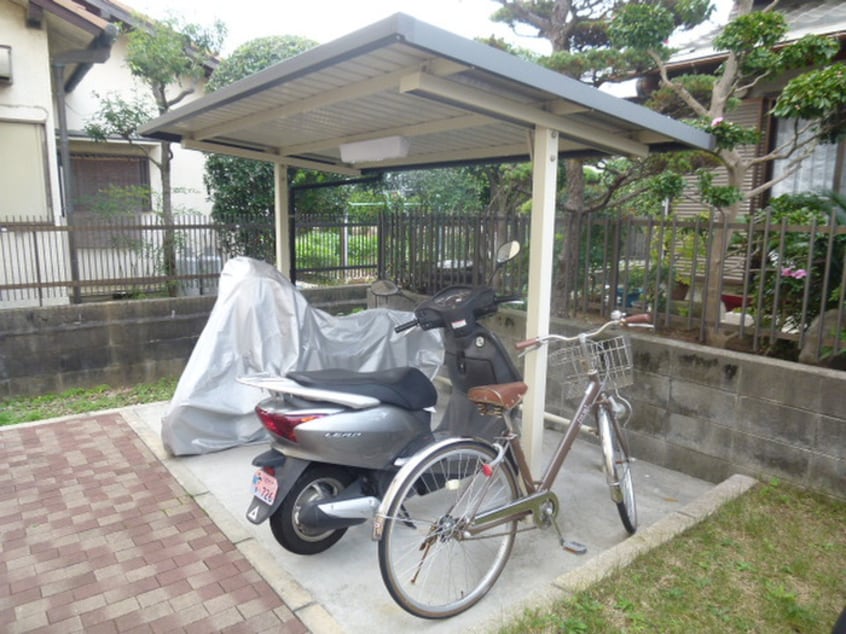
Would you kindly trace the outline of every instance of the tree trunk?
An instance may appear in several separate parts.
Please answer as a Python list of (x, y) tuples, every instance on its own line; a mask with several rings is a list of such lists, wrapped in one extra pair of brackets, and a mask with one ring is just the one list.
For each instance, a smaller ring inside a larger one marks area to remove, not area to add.
[(176, 280), (170, 279), (177, 274), (176, 259), (176, 244), (172, 203), (171, 166), (171, 142), (161, 142), (161, 154), (160, 171), (162, 191), (162, 221), (165, 226), (162, 245), (162, 263), (165, 276), (169, 278), (166, 284), (169, 296), (173, 297), (177, 295), (178, 284)]
[[(721, 292), (722, 288), (726, 256), (734, 231), (728, 226), (735, 223), (740, 215), (742, 203), (736, 203), (722, 210), (722, 216), (716, 219), (711, 233), (712, 241), (709, 250), (709, 263), (703, 310), (705, 342), (710, 345), (723, 346), (727, 338), (719, 332), (722, 304)], [(728, 175), (728, 185), (741, 189), (746, 171), (744, 162), (736, 154), (732, 157), (723, 157), (731, 160), (725, 160)]]
[(571, 316), (573, 311), (573, 296), (577, 286), (578, 276), (582, 217), (584, 213), (585, 183), (583, 167), (583, 162), (578, 159), (567, 159), (566, 164), (567, 186), (567, 200), (565, 207), (564, 245), (558, 259), (558, 273), (553, 300), (553, 311), (557, 316), (567, 317)]

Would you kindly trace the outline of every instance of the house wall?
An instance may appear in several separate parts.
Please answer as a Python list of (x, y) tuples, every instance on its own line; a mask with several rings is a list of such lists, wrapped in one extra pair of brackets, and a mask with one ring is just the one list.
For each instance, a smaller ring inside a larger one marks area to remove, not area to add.
[[(125, 143), (81, 143), (78, 136), (100, 108), (100, 98), (116, 93), (127, 99), (137, 96), (153, 101), (149, 89), (139, 80), (132, 76), (126, 63), (127, 49), (127, 38), (122, 34), (112, 46), (111, 56), (105, 63), (93, 65), (77, 88), (66, 97), (68, 112), (68, 127), (74, 138), (72, 149), (79, 151), (96, 152), (114, 151), (119, 148), (124, 152), (129, 151)], [(172, 171), (173, 203), (175, 212), (188, 211), (210, 213), (211, 205), (206, 196), (203, 181), (205, 160), (203, 153), (184, 149), (177, 144), (172, 146), (173, 156)], [(186, 104), (202, 95), (204, 90), (204, 81), (197, 84), (171, 88), (171, 95), (177, 95), (181, 87), (195, 90), (180, 105)], [(161, 193), (161, 178), (156, 166), (151, 165), (151, 188), (158, 197)], [(157, 161), (160, 157), (159, 143), (149, 144)]]
[[(685, 196), (679, 198), (673, 202), (673, 212), (680, 217), (691, 217), (707, 212), (707, 206), (699, 200), (698, 191), (698, 177), (694, 175), (685, 176)], [(764, 104), (763, 99), (750, 99), (742, 103), (725, 117), (728, 121), (747, 127), (758, 128), (766, 122), (763, 114)], [(747, 171), (743, 184), (744, 191), (748, 191), (764, 180), (760, 169)], [(750, 158), (757, 154), (764, 154), (765, 140), (760, 148), (753, 146), (741, 146), (737, 148), (738, 153), (745, 157)], [(725, 168), (720, 166), (713, 169), (715, 185), (724, 186), (728, 184), (728, 176)], [(757, 199), (743, 203), (742, 212), (747, 213), (755, 210), (760, 205)]]
[[(49, 44), (49, 23), (46, 19), (42, 28), (26, 27), (26, 8), (8, 0), (0, 0), (0, 44), (12, 46), (13, 84), (0, 84), (0, 122), (23, 122), (43, 126), (46, 178), (42, 179), (21, 168), (22, 175), (8, 176), (14, 186), (30, 189), (34, 187), (45, 188), (47, 192), (45, 208), (36, 210), (28, 208), (13, 212), (17, 216), (34, 217), (60, 226), (65, 224), (59, 179), (57, 139), (58, 111), (52, 84)], [(127, 42), (124, 34), (114, 43), (109, 60), (102, 64), (94, 64), (74, 91), (65, 97), (71, 152), (110, 153), (133, 153), (124, 142), (95, 143), (85, 138), (83, 129), (100, 108), (100, 96), (118, 93), (127, 99), (137, 95), (152, 98), (141, 82), (132, 76), (126, 64)], [(18, 233), (13, 236), (0, 232), (0, 283), (7, 284), (48, 281), (45, 254), (66, 269), (71, 265), (65, 234), (51, 236), (49, 245), (35, 244), (36, 237)], [(205, 160), (202, 153), (183, 149), (173, 145), (172, 182), (174, 211), (209, 214), (211, 207), (204, 190), (203, 177)], [(69, 302), (68, 289), (61, 287), (44, 290), (40, 300), (20, 299), (14, 291), (0, 291), (0, 300), (5, 308), (38, 304), (65, 304)], [(102, 261), (95, 249), (81, 249), (79, 256), (80, 280), (101, 274), (89, 272), (86, 263)], [(155, 200), (160, 200), (161, 180), (157, 167), (150, 165), (150, 181)], [(203, 95), (202, 81), (186, 99), (186, 103)], [(160, 145), (152, 142), (149, 146), (155, 159), (160, 158)], [(188, 253), (190, 257), (205, 255), (201, 253)], [(17, 207), (19, 203), (10, 201), (8, 206)], [(181, 87), (174, 87), (173, 94), (177, 94)], [(154, 266), (151, 259), (147, 267)]]
[[(57, 164), (55, 158), (57, 151), (54, 131), (56, 124), (53, 107), (50, 72), (49, 50), (46, 30), (26, 28), (26, 8), (6, 0), (0, 0), (0, 44), (12, 46), (12, 84), (0, 84), (0, 122), (20, 122), (42, 126), (44, 131), (44, 175), (25, 174), (17, 184), (24, 187), (38, 187), (46, 189), (44, 208), (11, 212), (16, 216), (26, 214), (48, 222), (59, 213), (60, 200)], [(15, 233), (0, 232), (0, 278), (6, 283), (37, 279), (39, 274), (33, 257), (18, 257), (10, 261), (14, 254), (31, 254), (33, 247), (31, 236)], [(44, 290), (43, 301), (47, 304), (67, 302), (67, 293), (62, 289)], [(6, 306), (15, 305), (11, 292), (0, 292), (0, 300)]]
[(55, 125), (51, 87), (49, 54), (46, 30), (25, 28), (26, 9), (7, 0), (0, 0), (0, 44), (12, 46), (12, 84), (0, 84), (0, 121), (12, 121), (43, 124), (45, 131), (47, 167), (48, 209), (43, 210), (44, 218), (50, 218), (59, 205), (59, 186), (56, 160), (56, 144), (53, 132)]

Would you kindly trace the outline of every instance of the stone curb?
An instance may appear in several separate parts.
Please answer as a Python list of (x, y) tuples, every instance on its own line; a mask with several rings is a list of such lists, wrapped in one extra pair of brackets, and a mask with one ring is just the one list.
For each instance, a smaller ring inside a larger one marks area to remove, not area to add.
[[(581, 566), (555, 579), (547, 590), (537, 594), (529, 601), (514, 607), (510, 616), (502, 616), (507, 621), (523, 610), (545, 607), (558, 599), (570, 596), (593, 585), (629, 564), (638, 557), (668, 542), (686, 530), (699, 523), (718, 510), (721, 506), (745, 493), (758, 483), (756, 479), (736, 473), (687, 505), (640, 531), (628, 539), (601, 553)], [(503, 620), (489, 621), (477, 631), (489, 631), (491, 627), (502, 626)]]
[(724, 504), (742, 494), (756, 484), (758, 480), (737, 474), (732, 476), (681, 509), (665, 517), (628, 539), (605, 551), (584, 565), (556, 579), (552, 584), (557, 588), (568, 593), (578, 592), (596, 583), (622, 567), (631, 563), (635, 558), (664, 544), (712, 514)]
[(311, 594), (285, 571), (276, 564), (272, 556), (232, 515), (185, 466), (166, 452), (160, 439), (143, 420), (136, 410), (140, 405), (117, 410), (127, 423), (174, 478), (208, 515), (213, 522), (247, 559), (256, 571), (272, 588), (313, 634), (338, 634), (344, 631), (328, 611), (313, 598)]

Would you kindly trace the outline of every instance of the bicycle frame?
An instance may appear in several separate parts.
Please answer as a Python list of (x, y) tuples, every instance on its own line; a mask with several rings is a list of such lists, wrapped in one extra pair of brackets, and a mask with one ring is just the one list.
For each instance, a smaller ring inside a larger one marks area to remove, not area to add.
[(584, 395), (568, 428), (558, 445), (539, 482), (535, 483), (519, 437), (514, 433), (510, 412), (502, 412), (510, 433), (505, 441), (513, 450), (522, 482), (527, 494), (509, 504), (497, 509), (492, 509), (475, 517), (466, 531), (471, 536), (488, 530), (502, 524), (533, 514), (537, 523), (545, 520), (544, 506), (551, 503), (557, 508), (557, 498), (551, 489), (576, 438), (588, 417), (595, 407), (601, 407), (605, 386), (595, 369), (588, 373), (588, 382)]
[[(589, 415), (598, 407), (606, 408), (608, 397), (606, 388), (607, 378), (602, 378), (598, 370), (594, 368), (587, 372), (588, 381), (579, 405), (567, 430), (558, 445), (540, 481), (534, 480), (519, 437), (515, 432), (510, 410), (502, 410), (501, 414), (507, 426), (508, 435), (493, 444), (512, 448), (525, 494), (510, 503), (474, 516), (472, 522), (464, 530), (465, 537), (471, 537), (495, 527), (533, 514), (537, 525), (541, 525), (557, 512), (558, 504), (557, 496), (551, 489), (570, 450)], [(611, 325), (648, 324), (649, 315), (641, 315), (628, 318), (618, 315), (594, 332), (580, 334), (578, 338), (583, 348), (588, 339), (597, 336)], [(381, 540), (385, 517), (381, 510), (385, 505), (385, 501), (392, 498), (395, 485), (402, 480), (402, 471), (392, 482), (374, 519), (372, 538), (376, 541)], [(414, 464), (423, 459), (428, 452), (451, 442), (446, 440), (422, 451), (403, 468), (411, 471)], [(543, 338), (535, 338), (518, 344), (518, 349), (525, 350), (543, 343)], [(612, 432), (611, 425), (601, 423), (596, 431), (602, 436), (607, 436)], [(614, 422), (614, 414), (609, 407), (603, 413), (607, 421)], [(554, 337), (566, 341), (572, 339), (564, 337)], [(498, 463), (495, 468), (503, 468)]]

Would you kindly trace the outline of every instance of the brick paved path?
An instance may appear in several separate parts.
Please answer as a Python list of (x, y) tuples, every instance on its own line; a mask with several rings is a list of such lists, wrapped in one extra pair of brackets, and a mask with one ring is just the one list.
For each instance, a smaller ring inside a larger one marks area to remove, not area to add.
[(139, 632), (306, 632), (306, 628), (150, 452), (119, 414), (107, 414), (42, 425), (0, 430), (0, 632), (104, 632), (125, 634)]

